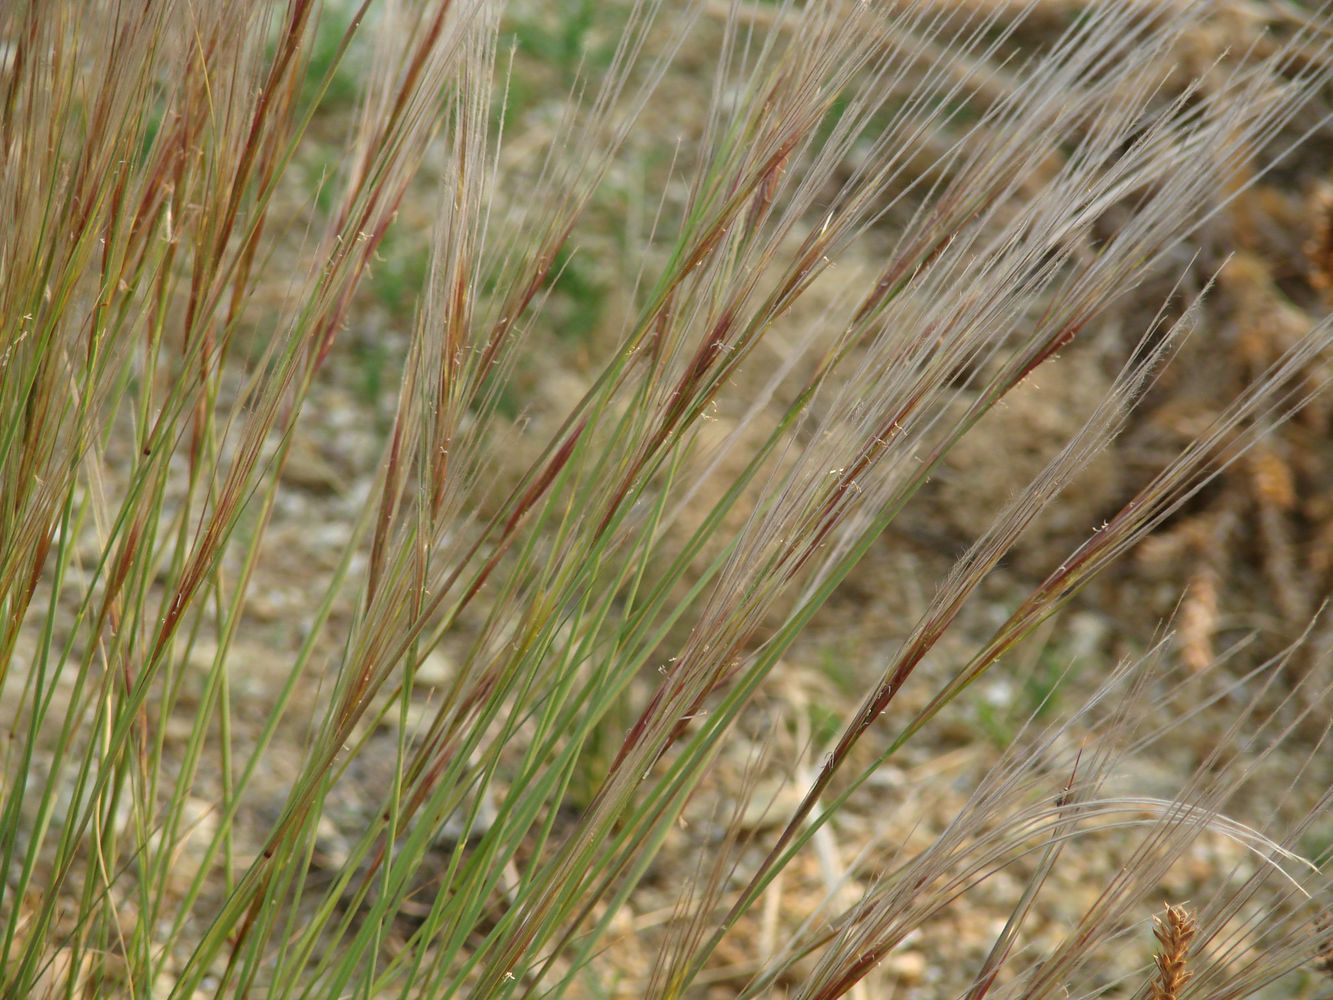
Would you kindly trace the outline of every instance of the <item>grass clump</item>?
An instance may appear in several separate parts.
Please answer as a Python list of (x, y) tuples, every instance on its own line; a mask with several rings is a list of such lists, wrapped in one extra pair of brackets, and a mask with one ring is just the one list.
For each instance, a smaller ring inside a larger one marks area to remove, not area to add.
[[(1287, 685), (1290, 650), (1253, 669), (1163, 681), (1163, 646), (1108, 670), (1083, 710), (1058, 719), (1050, 692), (930, 842), (871, 854), (790, 934), (742, 972), (719, 981), (719, 955), (779, 894), (783, 874), (825, 848), (837, 822), (961, 692), (994, 669), (1139, 540), (1179, 512), (1320, 390), (1332, 326), (1314, 323), (1127, 497), (1109, 498), (1106, 521), (1046, 570), (968, 650), (929, 670), (984, 581), (1118, 433), (1205, 313), (1179, 248), (1222, 214), (1255, 151), (1301, 129), (1330, 71), (1328, 17), (1294, 18), (1268, 45), (1179, 79), (1177, 54), (1212, 23), (1204, 4), (1159, 13), (1135, 3), (1093, 4), (1026, 58), (1011, 58), (1022, 11), (917, 3), (618, 5), (609, 54), (582, 3), (552, 37), (572, 91), (553, 115), (501, 122), (517, 22), (490, 0), (439, 2), (85, 3), (32, 1), (0, 9), (0, 203), (9, 222), (0, 238), (0, 702), (4, 707), (0, 988), (9, 996), (542, 997), (707, 995), (831, 997), (852, 993), (914, 933), (1002, 875), (1023, 874), (992, 943), (963, 977), (969, 998), (1164, 991), (1162, 959), (1115, 969), (1105, 962), (1148, 917), (1142, 901), (1201, 838), (1220, 837), (1261, 859), (1191, 911), (1190, 977), (1172, 980), (1181, 995), (1250, 996), (1311, 962), (1325, 878), (1293, 849), (1329, 812), (1300, 780), (1318, 759), (1329, 693), (1317, 669)], [(822, 728), (827, 751), (755, 820), (767, 755), (738, 740), (793, 644), (985, 415), (1163, 270), (1183, 276), (1063, 445), (931, 584), (916, 622), (876, 664), (858, 705)], [(283, 550), (271, 535), (294, 486), (336, 480), (295, 473), (311, 408), (347, 331), (385, 288), (411, 324), (373, 482), (345, 506), (335, 553), (302, 596), (292, 654), (248, 682), (241, 663), (264, 619), (253, 581)], [(613, 939), (707, 785), (740, 747), (744, 758), (693, 880), (683, 878), (640, 978), (620, 988)], [(578, 253), (589, 206), (635, 162), (659, 163), (621, 259), (598, 271)], [(1169, 747), (1173, 731), (1207, 707), (1226, 713), (1226, 733), (1166, 797), (1119, 786), (1122, 762)], [(1026, 926), (1061, 868), (1107, 841), (1124, 862), (1057, 940), (1026, 941)], [(1314, 729), (1282, 829), (1252, 830), (1226, 814), (1283, 744)], [(408, 290), (409, 261), (375, 271), (396, 221), (427, 206), (433, 234), (423, 285)], [(322, 108), (353, 119), (336, 171), (314, 191), (296, 180)], [(551, 331), (577, 337), (593, 368), (571, 396), (539, 398)], [(864, 246), (873, 248), (815, 319), (799, 322), (802, 304)], [(649, 148), (680, 105), (676, 86), (706, 102), (683, 116), (671, 156)], [(616, 281), (594, 338), (547, 299), (562, 294), (586, 315)], [(342, 815), (345, 789), (370, 772), (376, 800), (356, 817)], [(1183, 705), (1181, 720), (1153, 718), (1155, 704)]]

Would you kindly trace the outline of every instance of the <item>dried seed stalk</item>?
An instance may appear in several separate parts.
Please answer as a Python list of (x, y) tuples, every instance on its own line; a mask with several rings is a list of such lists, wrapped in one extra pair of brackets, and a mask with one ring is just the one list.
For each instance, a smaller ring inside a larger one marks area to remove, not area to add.
[(1154, 934), (1158, 942), (1158, 951), (1154, 959), (1157, 971), (1152, 987), (1151, 1000), (1177, 1000), (1193, 974), (1187, 967), (1189, 947), (1197, 931), (1197, 925), (1193, 916), (1184, 906), (1174, 906), (1168, 903), (1162, 916), (1154, 917)]

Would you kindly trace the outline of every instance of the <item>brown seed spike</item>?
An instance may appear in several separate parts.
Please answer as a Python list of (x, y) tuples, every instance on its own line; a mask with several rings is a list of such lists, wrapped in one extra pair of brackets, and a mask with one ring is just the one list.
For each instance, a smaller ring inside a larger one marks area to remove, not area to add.
[(1315, 918), (1314, 923), (1316, 934), (1316, 955), (1315, 962), (1316, 968), (1328, 977), (1333, 978), (1333, 912), (1324, 907)]
[(1219, 618), (1219, 575), (1216, 569), (1205, 561), (1198, 566), (1191, 576), (1179, 616), (1179, 635), (1183, 661), (1191, 672), (1200, 673), (1215, 661), (1214, 639)]
[(1152, 1000), (1177, 1000), (1186, 984), (1193, 976), (1187, 967), (1189, 946), (1197, 931), (1197, 926), (1194, 918), (1185, 907), (1168, 904), (1163, 915), (1153, 917), (1154, 934), (1158, 942), (1158, 951), (1155, 957), (1156, 972), (1151, 993)]
[(1327, 298), (1333, 295), (1333, 190), (1325, 185), (1314, 192), (1309, 201), (1310, 216), (1314, 221), (1312, 235), (1305, 247), (1309, 270), (1309, 284)]
[(1285, 511), (1290, 510), (1295, 506), (1297, 495), (1294, 473), (1284, 457), (1271, 448), (1255, 449), (1250, 459), (1253, 492), (1261, 504)]

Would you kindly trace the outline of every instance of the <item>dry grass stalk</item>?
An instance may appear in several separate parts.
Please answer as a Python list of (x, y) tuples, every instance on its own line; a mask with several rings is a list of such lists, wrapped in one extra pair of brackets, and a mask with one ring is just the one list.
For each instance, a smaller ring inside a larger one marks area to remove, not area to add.
[(1185, 986), (1194, 975), (1188, 968), (1189, 948), (1197, 932), (1195, 917), (1183, 906), (1176, 906), (1168, 903), (1163, 914), (1153, 918), (1155, 936), (1158, 942), (1158, 950), (1154, 958), (1157, 971), (1151, 989), (1152, 1000), (1178, 1000)]

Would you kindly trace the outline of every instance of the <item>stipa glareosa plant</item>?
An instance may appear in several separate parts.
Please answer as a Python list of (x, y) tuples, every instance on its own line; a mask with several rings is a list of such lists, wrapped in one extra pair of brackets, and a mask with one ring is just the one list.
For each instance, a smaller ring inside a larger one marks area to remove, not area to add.
[[(1320, 390), (1330, 324), (1317, 323), (1047, 573), (915, 703), (900, 698), (1004, 556), (1116, 435), (1203, 315), (1183, 246), (1237, 197), (1254, 154), (1301, 135), (1330, 72), (1328, 15), (1290, 12), (1279, 34), (1182, 79), (1177, 56), (1217, 13), (1207, 4), (1094, 3), (1071, 17), (1028, 57), (1011, 57), (1025, 9), (935, 3), (625, 4), (604, 39), (587, 8), (555, 10), (555, 36), (493, 2), (28, 3), (0, 10), (0, 193), (8, 223), (0, 237), (0, 690), (8, 723), (0, 830), (4, 992), (12, 996), (707, 996), (722, 950), (897, 752), (1106, 568)], [(1114, 670), (1074, 719), (1020, 734), (947, 825), (923, 848), (870, 857), (788, 940), (728, 982), (729, 995), (831, 997), (853, 992), (905, 939), (1002, 873), (1024, 872), (1006, 919), (965, 980), (967, 997), (1143, 994), (1249, 996), (1314, 959), (1327, 883), (1298, 850), (1327, 815), (1328, 792), (1302, 799), (1324, 741), (1318, 731), (1288, 794), (1295, 817), (1284, 829), (1256, 830), (1224, 817), (1284, 738), (1319, 727), (1327, 682), (1308, 670), (1286, 691), (1285, 657), (1225, 682), (1191, 676), (1173, 694), (1227, 712), (1229, 738), (1252, 751), (1241, 765), (1208, 756), (1165, 798), (1115, 787), (1117, 763), (1169, 741), (1174, 727), (1150, 716), (1155, 655)], [(786, 651), (978, 422), (1078, 338), (1094, 338), (1134, 288), (1172, 268), (1181, 280), (1060, 451), (978, 531), (830, 739), (828, 753), (757, 841), (743, 823), (757, 758), (695, 881), (682, 884), (640, 982), (619, 986), (613, 939), (696, 794), (718, 768)], [(312, 396), (333, 365), (399, 216), (427, 204), (434, 232), (374, 482), (355, 502), (282, 670), (264, 679), (260, 709), (233, 677)], [(602, 195), (670, 117), (672, 85), (708, 80), (660, 172), (662, 193), (619, 272), (626, 308), (588, 378), (506, 480), (507, 414)], [(1112, 958), (1153, 916), (1141, 901), (1198, 839), (1219, 836), (1262, 861), (1191, 908), (1188, 978), (1173, 957), (1120, 968)], [(1029, 942), (1025, 929), (1052, 876), (1100, 838), (1117, 838), (1126, 862), (1059, 940)], [(506, 156), (524, 138), (514, 66), (524, 38), (561, 38), (573, 91), (532, 159)], [(299, 176), (327, 103), (343, 105), (349, 131), (312, 190)], [(347, 784), (374, 763), (385, 776), (334, 857), (325, 846)], [(875, 263), (839, 286), (828, 310), (801, 323), (799, 306), (854, 254)], [(704, 433), (718, 408), (737, 414), (728, 434)], [(447, 671), (426, 672), (444, 642), (458, 651)], [(293, 767), (271, 763), (294, 742)]]

